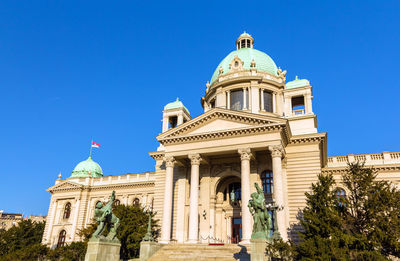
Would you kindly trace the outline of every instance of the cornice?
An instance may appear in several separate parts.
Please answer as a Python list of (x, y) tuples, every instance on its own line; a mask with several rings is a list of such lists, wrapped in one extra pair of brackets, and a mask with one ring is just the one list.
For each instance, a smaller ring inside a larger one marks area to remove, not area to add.
[[(364, 167), (370, 167), (379, 172), (385, 172), (396, 171), (400, 171), (400, 164), (393, 164), (389, 165), (382, 165), (378, 166), (368, 165)], [(348, 170), (347, 166), (343, 166), (345, 167), (327, 167), (322, 169), (322, 173), (324, 173), (329, 174), (327, 173), (334, 174), (340, 174), (344, 173)]]
[(91, 191), (98, 190), (114, 188), (139, 187), (150, 187), (154, 186), (155, 182), (153, 181), (145, 181), (143, 182), (128, 183), (114, 184), (105, 185), (91, 186), (89, 187)]
[(155, 160), (162, 160), (165, 155), (165, 152), (149, 152), (149, 155)]
[(298, 135), (290, 137), (290, 144), (296, 144), (311, 143), (315, 143), (326, 142), (326, 133), (316, 133), (314, 134)]
[(80, 187), (74, 187), (56, 188), (54, 189), (50, 188), (46, 190), (51, 193), (65, 191), (89, 190), (93, 191), (94, 190), (98, 190), (114, 188), (135, 187), (150, 187), (154, 186), (155, 182), (153, 181), (142, 181), (142, 182), (122, 183), (111, 184), (97, 185), (80, 185)]

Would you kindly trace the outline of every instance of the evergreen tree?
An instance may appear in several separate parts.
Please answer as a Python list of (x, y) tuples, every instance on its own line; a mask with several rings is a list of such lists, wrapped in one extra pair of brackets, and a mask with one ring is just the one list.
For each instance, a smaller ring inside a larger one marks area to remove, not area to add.
[(312, 193), (305, 193), (307, 205), (303, 211), (300, 222), (304, 230), (298, 234), (302, 241), (295, 247), (296, 259), (301, 260), (346, 260), (349, 255), (348, 245), (352, 240), (343, 229), (343, 221), (340, 214), (340, 205), (334, 189), (335, 182), (331, 174), (325, 175), (319, 174), (317, 183), (312, 184)]
[(345, 201), (343, 215), (346, 221), (345, 225), (355, 237), (352, 247), (352, 256), (356, 258), (359, 256), (368, 255), (367, 252), (379, 252), (374, 254), (386, 257), (393, 256), (400, 257), (400, 191), (390, 182), (382, 180), (376, 180), (377, 173), (371, 168), (365, 167), (363, 163), (350, 163), (347, 172), (342, 175), (343, 183), (349, 192)]

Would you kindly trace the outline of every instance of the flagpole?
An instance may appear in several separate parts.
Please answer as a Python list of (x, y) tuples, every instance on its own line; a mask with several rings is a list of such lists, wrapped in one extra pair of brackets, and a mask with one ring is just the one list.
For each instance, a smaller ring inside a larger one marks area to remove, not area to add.
[(91, 158), (92, 151), (93, 145), (92, 147), (93, 142), (93, 138), (91, 141), (90, 148), (90, 153), (89, 157)]

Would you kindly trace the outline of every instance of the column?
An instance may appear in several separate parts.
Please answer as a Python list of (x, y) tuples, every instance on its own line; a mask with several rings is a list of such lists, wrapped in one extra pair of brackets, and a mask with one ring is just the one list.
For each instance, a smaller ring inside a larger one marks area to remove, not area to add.
[(272, 101), (273, 103), (273, 113), (276, 113), (277, 109), (276, 110), (277, 104), (277, 96), (276, 94), (278, 93), (274, 92), (273, 93)]
[(190, 196), (189, 219), (189, 232), (188, 243), (198, 243), (198, 209), (199, 187), (199, 169), (201, 158), (199, 154), (193, 154), (188, 156), (191, 161), (191, 173)]
[[(281, 145), (275, 146), (270, 146), (269, 150), (271, 151), (272, 162), (274, 187), (273, 192), (276, 205), (280, 207), (284, 207), (283, 181), (282, 166), (282, 161), (283, 149)], [(278, 230), (283, 240), (287, 240), (286, 222), (285, 219), (286, 219), (284, 210), (280, 210), (282, 211), (277, 211), (277, 218)]]
[(177, 126), (181, 125), (182, 123), (183, 125), (183, 115), (184, 114), (180, 113), (179, 112), (177, 122)]
[(227, 101), (226, 108), (229, 109), (230, 109), (230, 91), (228, 91), (226, 92), (227, 96)]
[(241, 157), (241, 201), (242, 223), (242, 239), (241, 243), (250, 243), (251, 236), (252, 232), (251, 220), (252, 218), (248, 206), (248, 202), (250, 199), (250, 160), (252, 155), (249, 147), (244, 149), (239, 149), (238, 151)]
[(77, 199), (76, 200), (75, 206), (74, 217), (73, 224), (71, 234), (72, 234), (71, 239), (71, 241), (74, 241), (75, 237), (76, 233), (77, 234), (75, 230), (76, 230), (78, 219), (79, 210), (80, 206), (80, 198), (79, 198)]
[(244, 87), (243, 90), (243, 110), (247, 110), (247, 106), (246, 91), (246, 87)]
[(164, 244), (169, 243), (171, 235), (171, 217), (172, 213), (173, 179), (173, 172), (175, 160), (172, 156), (165, 156), (164, 160), (166, 164), (165, 185), (164, 192), (164, 199), (162, 219), (161, 238), (159, 242)]
[(163, 117), (163, 119), (162, 132), (164, 132), (168, 130), (168, 117)]
[(261, 97), (260, 95), (261, 99), (261, 109), (260, 107), (261, 111), (265, 111), (264, 106), (264, 91), (265, 90), (261, 89), (260, 93)]

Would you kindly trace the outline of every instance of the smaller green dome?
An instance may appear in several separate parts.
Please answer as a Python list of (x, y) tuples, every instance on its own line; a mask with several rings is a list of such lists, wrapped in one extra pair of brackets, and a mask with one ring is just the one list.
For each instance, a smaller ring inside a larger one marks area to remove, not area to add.
[(102, 177), (103, 173), (101, 168), (99, 164), (94, 161), (93, 161), (90, 156), (88, 159), (77, 164), (73, 171), (72, 170), (71, 178), (84, 177)]
[(169, 103), (165, 106), (164, 105), (164, 110), (168, 110), (180, 108), (184, 108), (187, 112), (188, 113), (190, 114), (188, 110), (179, 99), (178, 97), (176, 100), (176, 101)]
[(286, 83), (286, 89), (291, 89), (295, 88), (304, 87), (310, 85), (309, 81), (306, 79), (299, 79), (298, 75), (297, 77), (296, 75), (295, 80), (291, 81)]

